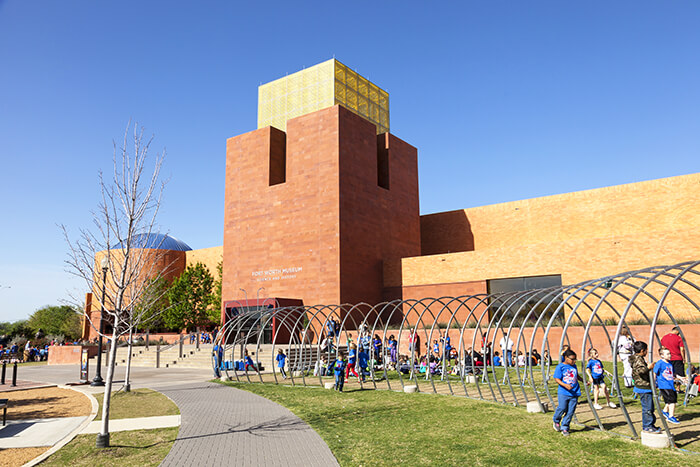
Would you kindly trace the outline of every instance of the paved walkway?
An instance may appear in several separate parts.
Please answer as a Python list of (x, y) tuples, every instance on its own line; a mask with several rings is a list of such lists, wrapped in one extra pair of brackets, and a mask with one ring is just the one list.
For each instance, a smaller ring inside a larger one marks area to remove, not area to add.
[(169, 388), (162, 387), (158, 389), (172, 399), (181, 410), (181, 427), (176, 441), (161, 466), (197, 465), (202, 466), (237, 465), (294, 466), (333, 466), (338, 464), (325, 442), (312, 428), (285, 408), (262, 397), (243, 391), (214, 383), (200, 382)]

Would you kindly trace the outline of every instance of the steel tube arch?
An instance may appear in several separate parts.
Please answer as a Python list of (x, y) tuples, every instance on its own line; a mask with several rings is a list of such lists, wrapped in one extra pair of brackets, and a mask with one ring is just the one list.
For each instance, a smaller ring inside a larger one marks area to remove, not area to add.
[[(214, 343), (222, 349), (222, 358), (212, 353), (212, 365), (223, 377), (237, 381), (316, 386), (332, 381), (322, 372), (321, 359), (330, 367), (338, 355), (347, 355), (352, 342), (367, 353), (368, 367), (356, 369), (362, 373), (355, 384), (362, 389), (404, 390), (409, 384), (420, 390), (519, 406), (530, 403), (555, 405), (556, 384), (550, 377), (565, 345), (579, 352), (579, 373), (584, 374), (588, 349), (598, 348), (619, 407), (615, 423), (609, 421), (612, 412), (595, 410), (587, 378), (581, 385), (586, 397), (579, 406), (578, 421), (593, 428), (633, 438), (638, 438), (641, 412), (636, 404), (630, 404), (631, 392), (622, 385), (618, 344), (623, 330), (628, 330), (633, 337), (648, 339), (649, 359), (654, 359), (653, 351), (660, 346), (661, 335), (671, 326), (678, 326), (687, 353), (686, 374), (691, 370), (691, 348), (698, 348), (699, 342), (689, 341), (690, 334), (682, 328), (700, 323), (700, 261), (689, 261), (673, 265), (650, 267), (568, 285), (513, 292), (399, 299), (373, 304), (323, 304), (265, 308), (231, 317), (222, 325)], [(513, 359), (506, 365), (495, 365), (496, 346), (501, 338), (512, 341)], [(249, 346), (265, 369), (251, 371), (239, 365)], [(287, 350), (288, 380), (281, 380), (275, 358), (280, 347)], [(664, 416), (660, 416), (667, 436), (673, 440)], [(657, 408), (660, 413), (659, 392), (652, 388)], [(394, 335), (396, 352), (391, 352), (389, 340)], [(337, 330), (328, 331), (331, 320), (338, 323)], [(534, 357), (538, 347), (548, 359)], [(454, 349), (455, 359), (448, 352)]]

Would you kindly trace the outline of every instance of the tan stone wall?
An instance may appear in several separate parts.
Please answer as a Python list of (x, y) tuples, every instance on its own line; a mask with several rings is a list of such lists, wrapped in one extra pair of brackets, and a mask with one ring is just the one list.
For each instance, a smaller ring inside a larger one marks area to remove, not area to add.
[(680, 231), (700, 227), (700, 173), (681, 176), (498, 204), (421, 216), (422, 254), (426, 255), (450, 252), (508, 248), (547, 243), (565, 243), (586, 239), (616, 239), (620, 237), (638, 236), (645, 232), (652, 236), (662, 235), (668, 231)]
[(214, 278), (217, 279), (217, 266), (223, 259), (223, 246), (216, 246), (218, 247), (213, 247), (187, 251), (185, 253), (185, 267), (193, 266), (197, 263), (200, 262), (206, 266)]
[[(472, 282), (491, 279), (556, 274), (562, 275), (562, 284), (571, 284), (632, 270), (658, 265), (669, 265), (700, 258), (700, 173), (683, 176), (483, 207), (424, 216), (421, 220), (423, 252), (449, 251), (453, 252), (384, 262), (384, 282), (386, 287), (412, 288), (437, 284)], [(697, 315), (698, 311), (686, 300), (675, 294), (667, 301), (675, 316)], [(653, 311), (655, 304), (647, 299), (644, 310)], [(696, 300), (700, 303), (697, 291), (689, 291)]]

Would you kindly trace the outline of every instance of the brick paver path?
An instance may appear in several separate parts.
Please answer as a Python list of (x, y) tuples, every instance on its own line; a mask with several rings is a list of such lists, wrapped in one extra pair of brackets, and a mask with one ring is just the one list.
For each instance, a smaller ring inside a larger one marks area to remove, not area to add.
[(284, 407), (254, 394), (214, 383), (203, 382), (158, 389), (176, 403), (181, 411), (182, 423), (178, 436), (171, 450), (161, 465), (166, 466), (225, 466), (229, 465), (260, 466), (334, 466), (339, 465), (327, 445), (311, 427)]

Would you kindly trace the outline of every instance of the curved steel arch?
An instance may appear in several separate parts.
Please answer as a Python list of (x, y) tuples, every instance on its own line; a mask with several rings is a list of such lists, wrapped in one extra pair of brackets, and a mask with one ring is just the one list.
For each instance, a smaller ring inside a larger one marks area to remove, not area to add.
[[(321, 356), (329, 360), (347, 352), (355, 334), (359, 345), (362, 339), (370, 338), (370, 361), (366, 381), (357, 381), (359, 388), (380, 388), (383, 380), (388, 390), (403, 390), (410, 384), (420, 390), (422, 374), (432, 391), (514, 405), (555, 403), (552, 391), (558, 386), (551, 380), (551, 367), (557, 364), (565, 343), (581, 351), (580, 370), (583, 374), (586, 350), (598, 346), (606, 359), (624, 423), (617, 428), (602, 418), (594, 407), (587, 379), (581, 386), (588, 404), (580, 404), (582, 419), (593, 428), (635, 438), (638, 434), (639, 408), (629, 404), (630, 392), (620, 385), (618, 345), (623, 328), (641, 337), (648, 336), (650, 356), (660, 340), (659, 326), (663, 323), (679, 327), (688, 357), (691, 351), (677, 315), (671, 310), (678, 306), (685, 310), (684, 322), (700, 322), (700, 261), (688, 261), (674, 265), (650, 267), (568, 285), (515, 292), (401, 299), (372, 304), (365, 303), (336, 305), (326, 304), (272, 308), (236, 315), (223, 325), (215, 340), (224, 357), (212, 353), (212, 366), (228, 378), (235, 377), (236, 381), (280, 383), (275, 357), (277, 348), (284, 346), (288, 351), (289, 381), (292, 385), (321, 385), (329, 381), (320, 372), (312, 379), (306, 378), (312, 367), (319, 368)], [(269, 352), (270, 369), (237, 370), (233, 362), (242, 360), (248, 346), (254, 347), (257, 358)], [(495, 366), (494, 359), (497, 342), (500, 336), (512, 340), (515, 365)], [(337, 321), (339, 329), (331, 334), (333, 345), (322, 349), (322, 341), (327, 335), (327, 323), (332, 319)], [(532, 361), (537, 342), (550, 360)], [(274, 320), (272, 343), (265, 343), (263, 330)], [(388, 342), (389, 334), (395, 334), (396, 359), (391, 357)], [(419, 352), (413, 344), (414, 335), (426, 344)], [(480, 341), (483, 362), (476, 364), (477, 346)], [(672, 440), (670, 429), (661, 415), (667, 436)], [(455, 349), (456, 361), (446, 354), (451, 348)], [(431, 353), (440, 363), (429, 365)], [(652, 388), (658, 412), (658, 392)]]

